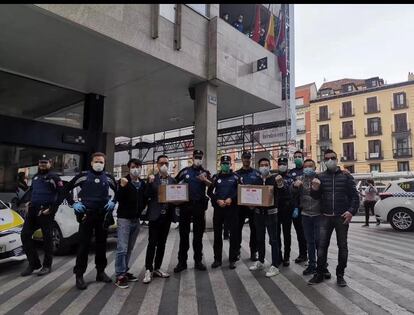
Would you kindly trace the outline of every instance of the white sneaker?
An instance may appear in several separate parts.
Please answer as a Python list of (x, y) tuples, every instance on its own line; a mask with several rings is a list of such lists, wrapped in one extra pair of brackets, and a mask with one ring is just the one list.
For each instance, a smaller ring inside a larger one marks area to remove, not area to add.
[(161, 270), (162, 269), (157, 269), (159, 270), (154, 270), (154, 277), (157, 277), (166, 278), (170, 277), (170, 274)]
[(266, 277), (272, 277), (278, 275), (280, 272), (278, 268), (272, 265), (266, 273)]
[(304, 265), (304, 266), (308, 267), (306, 266), (309, 266), (309, 260), (307, 260)]
[(249, 269), (250, 271), (261, 270), (264, 268), (264, 263), (263, 265), (260, 261), (256, 261), (254, 264), (249, 267)]
[(146, 284), (151, 282), (152, 280), (152, 272), (150, 270), (146, 270), (145, 275), (143, 281), (143, 283), (147, 283)]

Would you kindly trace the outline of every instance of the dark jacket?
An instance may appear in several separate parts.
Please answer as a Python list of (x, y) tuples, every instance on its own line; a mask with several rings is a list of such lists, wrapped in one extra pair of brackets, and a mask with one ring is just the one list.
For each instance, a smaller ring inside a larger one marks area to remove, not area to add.
[(119, 202), (117, 212), (117, 217), (120, 218), (131, 219), (135, 219), (139, 218), (142, 212), (147, 205), (147, 200), (145, 196), (145, 190), (147, 185), (144, 180), (139, 179), (140, 185), (138, 190), (132, 182), (130, 174), (125, 177), (128, 181), (127, 186), (122, 187), (119, 182), (116, 200)]
[(212, 207), (218, 207), (217, 200), (224, 200), (228, 198), (232, 198), (232, 206), (237, 205), (237, 201), (238, 185), (241, 183), (240, 178), (235, 172), (232, 171), (228, 173), (224, 173), (220, 172), (214, 175), (212, 179), (213, 184), (209, 187), (207, 193), (211, 199)]
[[(173, 221), (175, 205), (168, 203), (158, 203), (158, 189), (161, 184), (161, 179), (159, 174), (156, 174), (155, 177), (154, 182), (147, 184), (146, 189), (145, 195), (148, 200), (148, 206), (147, 215), (149, 221), (156, 221), (161, 215), (163, 211), (166, 211), (166, 216)], [(169, 175), (167, 179), (169, 184), (176, 184), (176, 180), (170, 176)]]
[(284, 211), (288, 210), (289, 211), (293, 210), (292, 206), (293, 206), (293, 199), (291, 188), (293, 181), (292, 177), (286, 172), (287, 173), (282, 173), (276, 174), (277, 178), (277, 175), (281, 175), (283, 177), (284, 181), (284, 193), (279, 195), (278, 202), (278, 207), (279, 211)]
[(274, 186), (274, 204), (273, 206), (265, 207), (259, 207), (257, 208), (266, 210), (269, 209), (273, 209), (278, 208), (278, 201), (279, 199), (282, 195), (287, 193), (287, 188), (285, 185), (281, 188), (279, 188), (277, 187), (276, 178), (277, 175), (271, 175), (264, 180), (261, 177), (262, 184), (265, 185), (270, 185)]
[(314, 177), (304, 176), (298, 176), (297, 179), (302, 181), (303, 185), (298, 188), (294, 186), (294, 182), (292, 185), (292, 191), (294, 199), (298, 201), (298, 205), (296, 206), (300, 208), (302, 214), (305, 215), (312, 216), (321, 214), (320, 199), (314, 199), (311, 195), (311, 183)]
[(353, 176), (347, 173), (341, 171), (339, 166), (335, 172), (326, 171), (316, 176), (321, 182), (320, 189), (317, 191), (311, 190), (311, 196), (316, 199), (321, 199), (321, 207), (322, 213), (339, 216), (348, 211), (355, 215), (360, 203)]

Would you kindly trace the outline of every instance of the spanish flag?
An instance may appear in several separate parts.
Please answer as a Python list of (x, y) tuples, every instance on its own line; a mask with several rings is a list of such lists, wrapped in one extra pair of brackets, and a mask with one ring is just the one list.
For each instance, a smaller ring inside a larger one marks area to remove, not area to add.
[(270, 51), (274, 51), (276, 47), (275, 38), (275, 29), (274, 18), (273, 13), (270, 17), (269, 22), (266, 39), (265, 41), (265, 45), (264, 47)]
[(256, 8), (255, 21), (253, 33), (252, 38), (255, 42), (259, 42), (260, 38), (261, 19), (260, 12), (260, 7), (261, 5), (256, 4)]

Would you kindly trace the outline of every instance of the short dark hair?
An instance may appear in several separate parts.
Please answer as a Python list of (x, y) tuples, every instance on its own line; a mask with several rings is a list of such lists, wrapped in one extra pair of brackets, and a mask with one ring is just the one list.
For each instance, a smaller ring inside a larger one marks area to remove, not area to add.
[(259, 166), (262, 161), (267, 161), (270, 165), (270, 160), (268, 158), (265, 157), (261, 158), (258, 162), (258, 164)]
[(163, 154), (161, 156), (160, 154), (157, 158), (157, 164), (161, 158), (167, 158), (168, 160), (168, 156)]
[(374, 185), (374, 180), (373, 179), (369, 179), (368, 178), (367, 183), (370, 184)]
[(304, 164), (308, 162), (312, 162), (316, 167), (316, 164), (314, 160), (312, 159), (305, 159), (303, 163)]
[(323, 155), (324, 155), (325, 158), (326, 154), (330, 154), (331, 153), (335, 154), (336, 157), (337, 155), (337, 153), (331, 149), (326, 149), (328, 150), (325, 150)]
[(298, 150), (294, 152), (294, 155), (298, 153), (300, 153), (302, 156), (303, 158), (304, 155), (302, 151)]
[(96, 157), (103, 157), (106, 161), (106, 155), (102, 152), (96, 152), (91, 155), (91, 160), (95, 159), (93, 158)]
[(142, 161), (138, 160), (140, 159), (135, 158), (132, 158), (128, 161), (127, 165), (129, 169), (132, 163), (133, 164), (137, 165), (142, 166)]

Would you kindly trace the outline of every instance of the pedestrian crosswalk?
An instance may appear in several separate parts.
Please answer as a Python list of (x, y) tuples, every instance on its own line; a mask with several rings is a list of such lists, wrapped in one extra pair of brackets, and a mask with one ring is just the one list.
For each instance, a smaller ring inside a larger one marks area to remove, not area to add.
[[(129, 283), (129, 289), (119, 289), (114, 285), (94, 282), (96, 274), (93, 255), (89, 257), (85, 280), (88, 284), (88, 289), (84, 291), (76, 290), (73, 272), (75, 256), (58, 257), (54, 259), (53, 272), (43, 277), (32, 276), (24, 278), (18, 275), (26, 263), (10, 265), (5, 269), (0, 265), (0, 314), (68, 314), (149, 314), (209, 314), (313, 314), (414, 314), (414, 233), (397, 233), (387, 225), (365, 228), (357, 224), (351, 224), (348, 237), (349, 251), (348, 266), (345, 273), (348, 287), (342, 288), (336, 286), (335, 272), (338, 252), (334, 234), (332, 238), (328, 258), (332, 279), (315, 286), (306, 285), (310, 276), (303, 277), (304, 266), (292, 262), (298, 254), (296, 237), (292, 228), (292, 261), (289, 267), (280, 267), (281, 274), (271, 278), (265, 278), (265, 270), (271, 265), (266, 260), (266, 269), (252, 272), (248, 269), (252, 263), (249, 259), (249, 232), (247, 224), (243, 232), (241, 258), (235, 270), (228, 269), (228, 242), (224, 242), (223, 267), (215, 269), (210, 268), (213, 258), (213, 232), (207, 232), (203, 238), (205, 264), (209, 267), (207, 272), (193, 270), (192, 258), (188, 262), (188, 269), (178, 274), (172, 273), (177, 261), (179, 238), (178, 230), (171, 229), (162, 268), (172, 274), (168, 279), (155, 278), (148, 286), (140, 282)], [(144, 264), (148, 230), (144, 227), (139, 235), (131, 258), (130, 271), (142, 279), (145, 271)], [(109, 239), (107, 274), (114, 277), (116, 239)], [(270, 245), (265, 256), (270, 259)], [(193, 258), (191, 248), (188, 257)]]

